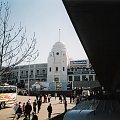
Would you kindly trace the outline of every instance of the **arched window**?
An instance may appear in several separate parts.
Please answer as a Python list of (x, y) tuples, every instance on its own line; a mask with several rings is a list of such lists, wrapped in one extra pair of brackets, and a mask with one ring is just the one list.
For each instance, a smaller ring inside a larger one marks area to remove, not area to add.
[(56, 67), (56, 71), (58, 71), (58, 67)]
[(51, 71), (51, 66), (49, 69), (50, 73)]
[(63, 67), (63, 71), (65, 71), (65, 67)]
[(43, 68), (42, 72), (45, 73), (45, 70)]

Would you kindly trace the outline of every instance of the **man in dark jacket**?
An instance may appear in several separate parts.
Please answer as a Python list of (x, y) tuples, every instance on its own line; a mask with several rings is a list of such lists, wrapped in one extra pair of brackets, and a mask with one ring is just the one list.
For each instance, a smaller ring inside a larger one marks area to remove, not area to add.
[(38, 115), (37, 117), (36, 113), (33, 112), (32, 115), (32, 119), (30, 120), (38, 120)]
[(67, 100), (64, 101), (65, 112), (67, 112)]
[(17, 116), (17, 120), (21, 117), (22, 111), (21, 105), (19, 105), (16, 112)]
[(32, 108), (31, 104), (27, 102), (27, 103), (25, 107), (25, 112), (29, 119), (30, 120), (30, 114), (32, 110)]
[(33, 110), (35, 113), (36, 115), (36, 108), (37, 104), (36, 100), (34, 100), (33, 105)]
[(39, 113), (42, 102), (41, 98), (39, 98), (37, 102), (38, 108), (38, 113)]
[(48, 117), (50, 120), (51, 117), (52, 109), (51, 102), (47, 108), (48, 112)]

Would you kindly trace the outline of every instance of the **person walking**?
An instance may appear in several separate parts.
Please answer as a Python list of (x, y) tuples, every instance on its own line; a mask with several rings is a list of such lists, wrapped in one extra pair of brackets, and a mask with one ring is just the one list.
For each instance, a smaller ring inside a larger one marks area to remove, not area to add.
[(51, 96), (52, 95), (48, 94), (48, 102), (50, 102)]
[(20, 104), (19, 105), (16, 111), (17, 116), (17, 120), (21, 117), (22, 113), (22, 108)]
[(67, 100), (64, 101), (65, 112), (67, 112)]
[(48, 112), (48, 117), (50, 120), (51, 117), (52, 109), (51, 102), (47, 108)]
[(36, 100), (38, 101), (38, 93), (36, 96)]
[(14, 105), (13, 110), (14, 108), (15, 115), (18, 108), (19, 104), (17, 101)]
[(32, 115), (32, 119), (30, 120), (38, 120), (38, 115), (37, 117), (36, 113), (33, 112)]
[(27, 102), (26, 106), (25, 107), (25, 113), (26, 115), (29, 119), (30, 120), (30, 114), (32, 110), (32, 108), (31, 104)]
[(20, 103), (16, 102), (13, 107), (15, 115), (14, 118), (16, 117), (16, 112), (19, 106), (19, 104)]
[(25, 103), (23, 103), (22, 107), (22, 111), (25, 117)]
[(77, 95), (76, 101), (76, 105), (78, 105), (80, 101), (80, 97), (78, 96)]
[(37, 102), (38, 108), (38, 114), (39, 112), (41, 107), (42, 101), (40, 97)]
[(59, 96), (60, 103), (62, 103), (62, 95)]
[(57, 97), (57, 93), (55, 93), (54, 97), (55, 95), (55, 101)]
[(70, 104), (72, 101), (72, 95), (70, 95)]
[(33, 110), (35, 113), (36, 115), (36, 108), (37, 104), (36, 100), (34, 100), (33, 105)]

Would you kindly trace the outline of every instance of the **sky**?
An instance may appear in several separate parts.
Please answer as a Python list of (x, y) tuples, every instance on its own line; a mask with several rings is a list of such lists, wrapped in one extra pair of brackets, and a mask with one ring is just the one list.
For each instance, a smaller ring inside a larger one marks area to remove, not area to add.
[(51, 51), (53, 45), (58, 41), (59, 41), (59, 28), (60, 30), (60, 41), (64, 43), (68, 51), (69, 55), (72, 60), (81, 60), (88, 59), (86, 54), (77, 35), (75, 30), (67, 13), (65, 8), (62, 2), (62, 0), (0, 0), (1, 1), (8, 1), (11, 10), (10, 19), (10, 23), (11, 25), (15, 24), (17, 27), (21, 23), (22, 26), (26, 28), (27, 34), (27, 38), (30, 39), (33, 37), (34, 32), (35, 32), (36, 40), (37, 40), (36, 49), (38, 49), (39, 53), (39, 57), (32, 63), (34, 64), (43, 63), (47, 63), (47, 59), (50, 51)]

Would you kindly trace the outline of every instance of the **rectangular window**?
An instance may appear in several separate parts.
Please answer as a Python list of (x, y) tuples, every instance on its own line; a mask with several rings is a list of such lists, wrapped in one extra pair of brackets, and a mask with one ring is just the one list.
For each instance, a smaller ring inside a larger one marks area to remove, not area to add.
[(21, 71), (21, 75), (23, 76), (23, 71)]
[(42, 70), (43, 75), (45, 72), (45, 70)]
[(28, 76), (28, 71), (26, 71), (26, 76)]
[(13, 74), (13, 78), (15, 76), (14, 72)]
[(80, 81), (80, 76), (74, 76), (74, 81)]
[(82, 77), (82, 81), (88, 81), (88, 78), (86, 78), (86, 75), (83, 75)]
[(58, 71), (58, 67), (56, 67), (56, 71)]
[(72, 76), (69, 76), (69, 81), (73, 81), (72, 78)]
[(39, 74), (39, 70), (37, 70), (37, 74)]
[(51, 71), (51, 66), (49, 69), (50, 73)]
[(65, 71), (65, 67), (63, 67), (63, 71)]
[(31, 75), (33, 75), (33, 70), (31, 70)]
[(93, 75), (89, 75), (89, 81), (93, 81)]

